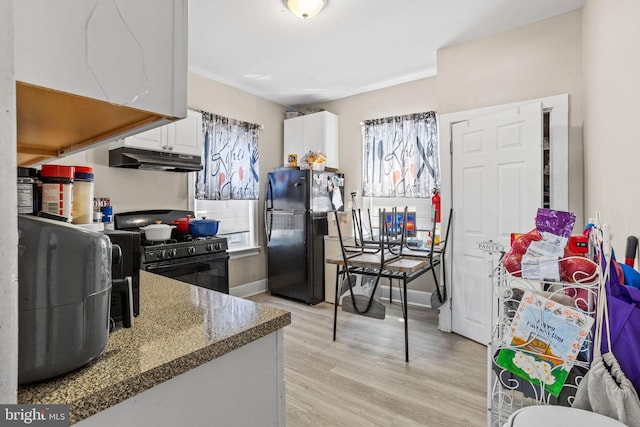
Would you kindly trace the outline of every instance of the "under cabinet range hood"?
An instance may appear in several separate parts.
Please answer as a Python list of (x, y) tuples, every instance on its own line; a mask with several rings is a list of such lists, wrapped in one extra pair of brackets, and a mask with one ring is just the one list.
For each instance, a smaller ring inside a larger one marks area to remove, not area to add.
[(136, 169), (165, 171), (182, 172), (202, 171), (201, 157), (192, 155), (164, 152), (153, 151), (127, 147), (121, 147), (109, 151), (109, 166)]

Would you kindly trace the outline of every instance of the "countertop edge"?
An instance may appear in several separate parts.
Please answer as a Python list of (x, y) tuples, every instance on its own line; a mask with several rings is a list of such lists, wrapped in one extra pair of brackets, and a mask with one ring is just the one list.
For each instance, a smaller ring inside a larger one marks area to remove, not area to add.
[(111, 386), (106, 390), (89, 395), (81, 399), (69, 403), (70, 423), (74, 424), (162, 383), (242, 347), (247, 344), (272, 333), (290, 324), (292, 315), (288, 312), (282, 315), (262, 324), (233, 335), (209, 346), (159, 366), (127, 380)]
[(141, 272), (141, 312), (133, 328), (117, 330), (110, 334), (107, 346), (101, 355), (84, 366), (68, 373), (40, 383), (22, 385), (17, 389), (18, 404), (65, 404), (69, 406), (69, 422), (74, 424), (198, 367), (204, 365), (291, 324), (291, 313), (277, 308), (209, 290), (153, 274)]

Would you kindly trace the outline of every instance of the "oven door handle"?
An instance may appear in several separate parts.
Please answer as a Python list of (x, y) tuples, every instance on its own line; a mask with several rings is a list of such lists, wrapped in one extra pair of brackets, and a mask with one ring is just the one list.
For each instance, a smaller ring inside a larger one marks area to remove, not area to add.
[(182, 260), (173, 260), (165, 262), (154, 263), (150, 263), (146, 264), (144, 269), (149, 272), (153, 272), (154, 270), (169, 269), (173, 269), (182, 267), (187, 266), (191, 266), (197, 263), (215, 261), (228, 259), (229, 255), (225, 252), (213, 256), (209, 256), (186, 258)]

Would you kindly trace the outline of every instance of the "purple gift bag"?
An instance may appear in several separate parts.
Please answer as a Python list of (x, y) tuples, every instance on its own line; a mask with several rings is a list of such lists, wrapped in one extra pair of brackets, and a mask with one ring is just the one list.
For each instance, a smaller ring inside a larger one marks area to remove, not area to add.
[[(636, 391), (640, 393), (640, 290), (620, 284), (615, 268), (610, 268), (610, 277), (606, 284), (609, 320), (612, 348), (611, 350), (615, 355), (623, 372), (635, 387)], [(604, 329), (603, 330), (601, 349), (603, 354), (609, 351)]]

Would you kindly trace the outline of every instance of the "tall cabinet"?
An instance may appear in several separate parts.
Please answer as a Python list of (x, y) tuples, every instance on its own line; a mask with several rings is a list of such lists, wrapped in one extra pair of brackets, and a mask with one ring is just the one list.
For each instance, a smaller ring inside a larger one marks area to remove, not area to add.
[(284, 164), (288, 164), (288, 154), (296, 154), (299, 160), (309, 151), (319, 151), (327, 156), (326, 167), (337, 169), (339, 168), (338, 147), (338, 116), (328, 111), (323, 111), (284, 120)]

